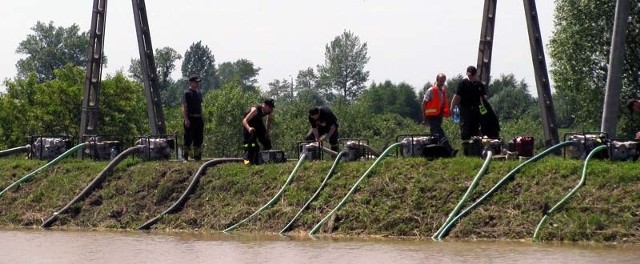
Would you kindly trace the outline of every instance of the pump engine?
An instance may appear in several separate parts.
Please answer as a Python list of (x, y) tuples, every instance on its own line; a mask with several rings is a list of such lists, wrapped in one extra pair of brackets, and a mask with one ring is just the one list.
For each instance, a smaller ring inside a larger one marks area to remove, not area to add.
[(71, 142), (68, 138), (60, 137), (38, 137), (33, 143), (29, 157), (44, 160), (50, 160), (54, 159), (62, 154), (68, 150), (71, 146)]
[(135, 145), (145, 145), (144, 149), (140, 155), (143, 160), (160, 160), (162, 159), (167, 160), (171, 157), (173, 142), (173, 140), (165, 138), (139, 138), (135, 143)]
[[(572, 134), (567, 137), (565, 141), (573, 141), (577, 143), (569, 147), (565, 148), (565, 155), (569, 155), (570, 158), (577, 159), (585, 159), (590, 152), (597, 147), (608, 143), (608, 139), (605, 133), (598, 133), (596, 134)], [(607, 158), (608, 153), (604, 152), (600, 152), (594, 157), (601, 159)]]
[(86, 142), (90, 144), (86, 149), (85, 147), (84, 153), (88, 155), (91, 159), (96, 160), (111, 160), (115, 158), (122, 150), (122, 143), (119, 141), (104, 141), (99, 138), (101, 137), (89, 137)]
[(615, 161), (636, 161), (640, 156), (640, 142), (636, 141), (618, 141), (612, 140), (609, 144), (609, 148), (610, 152), (609, 154), (610, 160)]

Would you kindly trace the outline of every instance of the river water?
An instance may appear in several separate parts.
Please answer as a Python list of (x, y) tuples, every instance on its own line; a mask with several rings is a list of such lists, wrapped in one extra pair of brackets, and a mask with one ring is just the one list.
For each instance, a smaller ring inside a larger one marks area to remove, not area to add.
[(414, 239), (406, 240), (382, 238), (355, 239), (323, 238), (315, 240), (305, 237), (292, 238), (273, 235), (235, 233), (230, 235), (219, 233), (200, 234), (190, 233), (169, 234), (165, 233), (25, 230), (0, 230), (0, 263), (115, 263), (119, 264), (134, 263), (336, 263), (531, 263), (640, 263), (640, 245), (599, 245), (549, 244), (526, 242), (435, 242), (430, 239)]

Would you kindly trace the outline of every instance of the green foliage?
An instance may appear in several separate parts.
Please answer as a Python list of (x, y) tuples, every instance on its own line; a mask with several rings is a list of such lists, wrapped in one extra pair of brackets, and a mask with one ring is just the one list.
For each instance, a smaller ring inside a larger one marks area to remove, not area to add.
[(187, 79), (192, 75), (196, 75), (200, 76), (202, 80), (200, 84), (201, 93), (205, 94), (211, 90), (216, 89), (220, 87), (220, 80), (216, 69), (214, 56), (208, 46), (204, 45), (199, 41), (192, 44), (185, 53), (181, 68), (182, 78)]
[[(27, 56), (19, 60), (16, 64), (18, 78), (27, 78), (30, 73), (35, 73), (39, 82), (55, 79), (54, 71), (58, 69), (62, 69), (65, 65), (70, 64), (84, 67), (87, 63), (87, 58), (89, 43), (88, 33), (80, 31), (79, 25), (74, 24), (69, 27), (55, 27), (53, 22), (45, 23), (38, 21), (35, 26), (31, 28), (34, 33), (27, 35), (26, 39), (20, 42), (16, 52)], [(106, 63), (106, 59), (102, 62)]]
[[(569, 0), (556, 1), (554, 34), (550, 40), (551, 72), (557, 93), (555, 99), (560, 103), (554, 104), (559, 116), (559, 123), (566, 125), (577, 124), (582, 127), (591, 128), (599, 127), (602, 114), (603, 99), (607, 73), (616, 1), (598, 0), (591, 1)], [(622, 99), (640, 94), (640, 80), (638, 76), (640, 70), (640, 1), (632, 0), (630, 6), (629, 28), (627, 34), (624, 65), (622, 74), (623, 84), (621, 95)], [(631, 126), (620, 124), (626, 129)]]
[(344, 31), (342, 35), (335, 37), (325, 48), (325, 64), (319, 67), (318, 71), (320, 74), (320, 81), (323, 86), (340, 94), (346, 99), (351, 101), (356, 99), (362, 92), (366, 88), (365, 84), (369, 77), (369, 71), (363, 70), (368, 61), (369, 61), (367, 43), (360, 43), (360, 39), (350, 31)]
[(293, 100), (293, 92), (294, 88), (292, 83), (285, 79), (280, 80), (276, 79), (269, 83), (268, 82), (269, 88), (265, 95), (270, 98), (278, 100)]
[[(28, 79), (17, 79), (5, 82), (8, 88), (7, 93), (0, 95), (0, 136), (7, 147), (17, 146), (25, 143), (27, 136), (36, 135), (66, 135), (74, 139), (79, 138), (79, 125), (82, 112), (81, 107), (85, 75), (82, 69), (68, 64), (64, 68), (55, 71), (56, 78), (42, 83), (37, 82), (35, 74), (31, 74)], [(148, 130), (146, 121), (144, 97), (140, 86), (124, 77), (121, 72), (112, 77), (107, 77), (101, 84), (100, 113), (98, 123), (98, 133), (111, 135), (119, 140), (128, 140)]]
[(126, 78), (122, 72), (118, 72), (115, 76), (109, 76), (102, 81), (101, 88), (99, 130), (99, 134), (112, 135), (118, 140), (123, 140), (127, 141), (136, 136), (150, 134), (150, 128), (147, 120), (146, 101), (142, 87), (138, 84)]
[(318, 75), (314, 70), (314, 69), (310, 67), (304, 70), (300, 70), (297, 75), (295, 82), (295, 87), (296, 91), (306, 89), (311, 89), (318, 90), (319, 88), (319, 79)]
[[(181, 87), (186, 87), (177, 84), (170, 76), (175, 69), (176, 65), (176, 61), (181, 60), (182, 56), (176, 52), (172, 47), (165, 47), (164, 48), (155, 50), (154, 57), (156, 68), (156, 72), (159, 78), (158, 82), (162, 100), (164, 106), (174, 107), (180, 104), (182, 90)], [(140, 60), (136, 58), (132, 58), (128, 69), (129, 77), (141, 84), (143, 84), (143, 78)]]
[(405, 83), (401, 83), (397, 85), (393, 84), (390, 80), (379, 84), (374, 83), (366, 90), (362, 94), (358, 99), (364, 108), (373, 114), (380, 114), (387, 113), (394, 114), (411, 119), (417, 122), (422, 121), (421, 105), (421, 101), (416, 95), (413, 87)]
[(219, 69), (220, 83), (223, 85), (232, 82), (236, 82), (242, 85), (242, 89), (248, 91), (256, 91), (258, 87), (257, 86), (257, 77), (261, 69), (254, 66), (253, 62), (247, 59), (240, 59), (234, 62), (225, 62), (219, 65)]
[(242, 139), (242, 127), (241, 122), (243, 117), (251, 106), (261, 103), (260, 98), (260, 94), (256, 92), (249, 92), (243, 91), (241, 83), (227, 83), (219, 89), (207, 94), (203, 99), (203, 107), (205, 122), (205, 136), (204, 147), (205, 154), (209, 154), (218, 157), (223, 157), (238, 156), (241, 151)]
[(539, 113), (539, 108), (534, 98), (528, 92), (526, 83), (522, 80), (518, 83), (512, 73), (507, 75), (502, 75), (497, 79), (494, 78), (489, 86), (488, 91), (489, 101), (494, 110), (499, 116), (501, 122), (526, 118), (532, 118), (537, 113)]

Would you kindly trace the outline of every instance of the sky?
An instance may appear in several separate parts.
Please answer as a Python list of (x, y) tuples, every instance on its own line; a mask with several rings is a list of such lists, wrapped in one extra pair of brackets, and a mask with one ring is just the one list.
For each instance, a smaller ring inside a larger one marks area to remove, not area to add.
[[(212, 51), (217, 64), (240, 59), (248, 59), (261, 69), (257, 80), (264, 91), (274, 79), (295, 79), (298, 71), (324, 63), (325, 45), (348, 29), (368, 45), (369, 62), (364, 69), (370, 71), (369, 83), (389, 80), (394, 83), (406, 82), (418, 90), (441, 72), (451, 77), (464, 73), (467, 65), (476, 65), (484, 1), (480, 0), (272, 0), (223, 0), (151, 0), (146, 2), (153, 49), (170, 46), (183, 56), (191, 44), (200, 41)], [(15, 52), (20, 42), (33, 32), (31, 28), (39, 21), (47, 23), (52, 20), (55, 26), (68, 27), (75, 23), (85, 32), (90, 29), (93, 0), (63, 0), (53, 1), (31, 0), (4, 0), (0, 12), (0, 80), (16, 77), (16, 61), (25, 56)], [(513, 73), (518, 80), (524, 79), (535, 96), (535, 79), (528, 39), (523, 1), (498, 1), (495, 28), (491, 72), (492, 77)], [(131, 1), (113, 1), (108, 1), (104, 50), (109, 62), (102, 75), (128, 70), (130, 59), (139, 56)], [(536, 2), (543, 43), (546, 47), (553, 30), (553, 14), (555, 5), (553, 0), (542, 0)], [(178, 78), (180, 74), (180, 61), (173, 77)], [(544, 50), (549, 66), (548, 50)], [(0, 84), (0, 91), (7, 89)]]

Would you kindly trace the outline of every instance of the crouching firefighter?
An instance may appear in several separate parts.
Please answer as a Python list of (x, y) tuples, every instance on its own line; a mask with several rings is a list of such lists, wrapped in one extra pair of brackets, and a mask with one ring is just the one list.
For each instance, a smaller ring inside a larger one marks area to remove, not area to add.
[(258, 144), (258, 140), (264, 150), (270, 150), (272, 147), (269, 135), (269, 132), (271, 120), (271, 114), (274, 108), (274, 103), (273, 99), (266, 99), (262, 104), (251, 107), (250, 109), (244, 117), (242, 121), (243, 131), (243, 148), (244, 152), (243, 156), (245, 164), (259, 164), (259, 157), (260, 147)]
[(431, 135), (438, 139), (439, 144), (447, 150), (450, 154), (450, 156), (455, 156), (456, 152), (452, 147), (442, 128), (443, 118), (450, 117), (450, 112), (445, 82), (446, 80), (446, 75), (442, 73), (437, 75), (435, 84), (429, 88), (427, 90), (424, 95), (423, 102), (423, 113), (425, 121), (429, 125)]
[(334, 114), (328, 107), (322, 106), (315, 106), (310, 109), (308, 113), (308, 120), (311, 128), (305, 137), (305, 140), (310, 141), (315, 141), (321, 143), (327, 137), (332, 151), (338, 152), (338, 136), (339, 138), (338, 129), (338, 123), (337, 118)]

